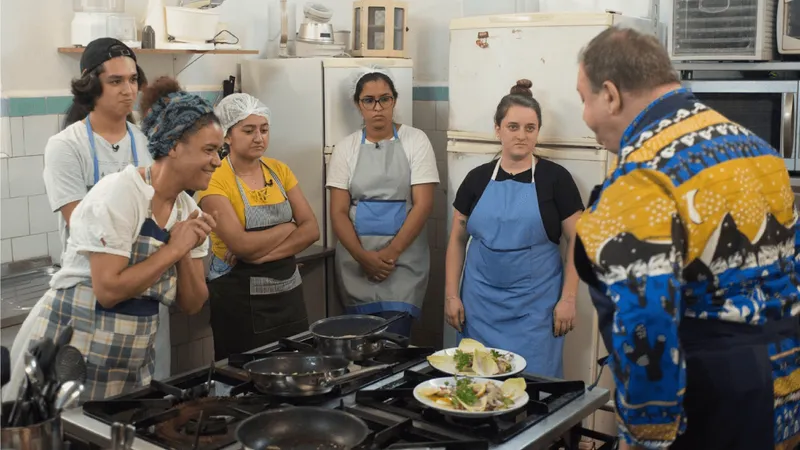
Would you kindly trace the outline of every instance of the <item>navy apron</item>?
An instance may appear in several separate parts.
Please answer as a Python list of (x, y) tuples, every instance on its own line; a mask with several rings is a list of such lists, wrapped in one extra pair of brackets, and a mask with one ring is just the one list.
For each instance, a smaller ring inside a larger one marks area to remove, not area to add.
[(534, 156), (531, 183), (521, 183), (513, 180), (495, 181), (500, 164), (499, 159), (490, 180), (467, 222), (467, 231), (470, 236), (460, 294), (466, 314), (462, 337), (472, 338), (487, 346), (514, 352), (524, 357), (527, 362), (526, 372), (553, 377), (563, 377), (562, 357), (564, 337), (554, 337), (553, 310), (560, 297), (563, 270), (559, 247), (548, 238), (543, 223), (539, 206), (534, 176), (536, 161)]

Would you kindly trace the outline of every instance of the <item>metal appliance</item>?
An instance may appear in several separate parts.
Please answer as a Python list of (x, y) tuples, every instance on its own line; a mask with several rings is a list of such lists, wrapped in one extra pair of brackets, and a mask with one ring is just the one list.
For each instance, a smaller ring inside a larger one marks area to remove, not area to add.
[(428, 365), (424, 358), (433, 352), (432, 348), (391, 348), (375, 357), (352, 366), (351, 371), (377, 364), (391, 364), (388, 368), (357, 378), (328, 394), (307, 398), (278, 398), (258, 394), (240, 369), (242, 363), (268, 355), (310, 351), (313, 337), (310, 333), (303, 333), (246, 354), (232, 356), (230, 361), (222, 361), (210, 369), (201, 369), (160, 382), (154, 382), (148, 387), (126, 395), (88, 403), (63, 415), (65, 433), (71, 442), (107, 447), (113, 422), (129, 423), (137, 429), (133, 450), (146, 450), (162, 448), (211, 450), (241, 448), (235, 439), (236, 426), (245, 419), (262, 411), (289, 406), (313, 406), (342, 410), (357, 416), (367, 424), (375, 440), (383, 443), (376, 448), (404, 449), (429, 448), (460, 450), (516, 449), (545, 449), (566, 435), (575, 449), (580, 436), (589, 436), (606, 443), (604, 449), (611, 449), (615, 438), (582, 429), (581, 421), (609, 399), (608, 391), (601, 388), (586, 390), (583, 382), (545, 379), (529, 374), (523, 375), (528, 382), (528, 394), (534, 399), (522, 413), (490, 419), (472, 420), (466, 423), (449, 419), (434, 411), (422, 408), (409, 394), (415, 384), (433, 376), (442, 376)]

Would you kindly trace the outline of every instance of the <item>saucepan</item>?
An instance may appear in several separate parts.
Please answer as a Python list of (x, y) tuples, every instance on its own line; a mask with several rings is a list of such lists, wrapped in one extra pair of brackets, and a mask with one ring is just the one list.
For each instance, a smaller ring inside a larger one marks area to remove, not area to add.
[(293, 397), (322, 395), (332, 391), (334, 387), (366, 374), (379, 371), (392, 366), (387, 364), (376, 365), (352, 372), (346, 373), (351, 361), (341, 357), (298, 353), (270, 357), (246, 363), (243, 368), (247, 371), (257, 390), (263, 393), (272, 395)]
[(378, 354), (383, 350), (385, 341), (389, 341), (406, 348), (409, 344), (409, 338), (385, 331), (389, 324), (407, 316), (408, 312), (403, 312), (389, 319), (368, 315), (344, 315), (322, 319), (312, 324), (309, 330), (315, 338), (315, 345), (319, 352), (325, 355), (341, 356), (352, 361), (362, 361), (370, 358)]
[(267, 450), (271, 449), (292, 450), (348, 450), (361, 447), (368, 439), (370, 431), (365, 422), (352, 414), (342, 411), (317, 407), (290, 407), (272, 410), (255, 415), (242, 422), (236, 430), (236, 438), (243, 448), (250, 450)]

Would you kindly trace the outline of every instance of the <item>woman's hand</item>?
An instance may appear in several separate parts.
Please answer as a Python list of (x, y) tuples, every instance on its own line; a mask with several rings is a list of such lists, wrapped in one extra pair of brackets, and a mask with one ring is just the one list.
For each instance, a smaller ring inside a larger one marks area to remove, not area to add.
[(235, 255), (228, 250), (227, 250), (225, 254), (224, 262), (229, 266), (232, 267), (236, 265), (237, 259)]
[(462, 332), (463, 324), (465, 320), (465, 315), (462, 300), (457, 296), (448, 296), (445, 300), (445, 312), (447, 323), (457, 331)]
[(211, 232), (212, 228), (211, 224), (217, 224), (212, 217), (204, 215), (200, 217), (199, 211), (195, 209), (186, 220), (176, 223), (170, 231), (170, 236), (167, 245), (171, 246), (179, 251), (181, 255), (188, 253), (194, 248), (202, 244)]
[(562, 297), (556, 305), (553, 312), (554, 330), (554, 335), (558, 337), (566, 335), (570, 331), (572, 331), (576, 323), (576, 305), (574, 297), (570, 298), (564, 297)]
[(357, 260), (367, 275), (371, 280), (380, 282), (386, 279), (394, 269), (394, 264), (388, 263), (381, 259), (379, 252), (369, 251), (364, 251)]

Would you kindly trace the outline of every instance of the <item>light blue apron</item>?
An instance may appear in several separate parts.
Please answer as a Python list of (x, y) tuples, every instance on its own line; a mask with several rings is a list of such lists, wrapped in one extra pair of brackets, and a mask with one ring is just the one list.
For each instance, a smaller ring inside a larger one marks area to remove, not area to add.
[(467, 222), (467, 231), (470, 236), (461, 288), (461, 293), (465, 314), (463, 333), (459, 338), (467, 337), (477, 340), (487, 346), (514, 352), (524, 357), (527, 362), (526, 372), (553, 377), (563, 377), (562, 356), (564, 337), (553, 337), (553, 310), (560, 297), (562, 282), (562, 262), (558, 246), (548, 238), (541, 217), (534, 178), (536, 164), (534, 159), (531, 184), (508, 180), (500, 182), (495, 180), (500, 164), (499, 159), (490, 180)]
[[(378, 251), (386, 247), (401, 228), (412, 205), (410, 163), (394, 127), (394, 139), (374, 144), (366, 142), (366, 132), (362, 132), (361, 146), (356, 165), (350, 184), (351, 205), (349, 215), (363, 248), (369, 251)], [(419, 317), (427, 286), (430, 262), (427, 233), (425, 229), (399, 257), (395, 264), (395, 269), (385, 280), (378, 282), (370, 280), (360, 266), (341, 244), (337, 244), (335, 261), (337, 276), (340, 282), (343, 302), (347, 312), (351, 314), (374, 314), (386, 311), (408, 312), (415, 317)]]
[[(99, 163), (97, 155), (95, 141), (93, 131), (89, 117), (87, 114), (85, 121), (88, 138), (92, 157), (94, 174), (92, 186), (87, 186), (88, 191), (100, 180)], [(127, 130), (131, 143), (131, 148), (134, 167), (139, 167), (139, 164), (136, 146), (136, 142), (130, 125), (126, 123)]]

